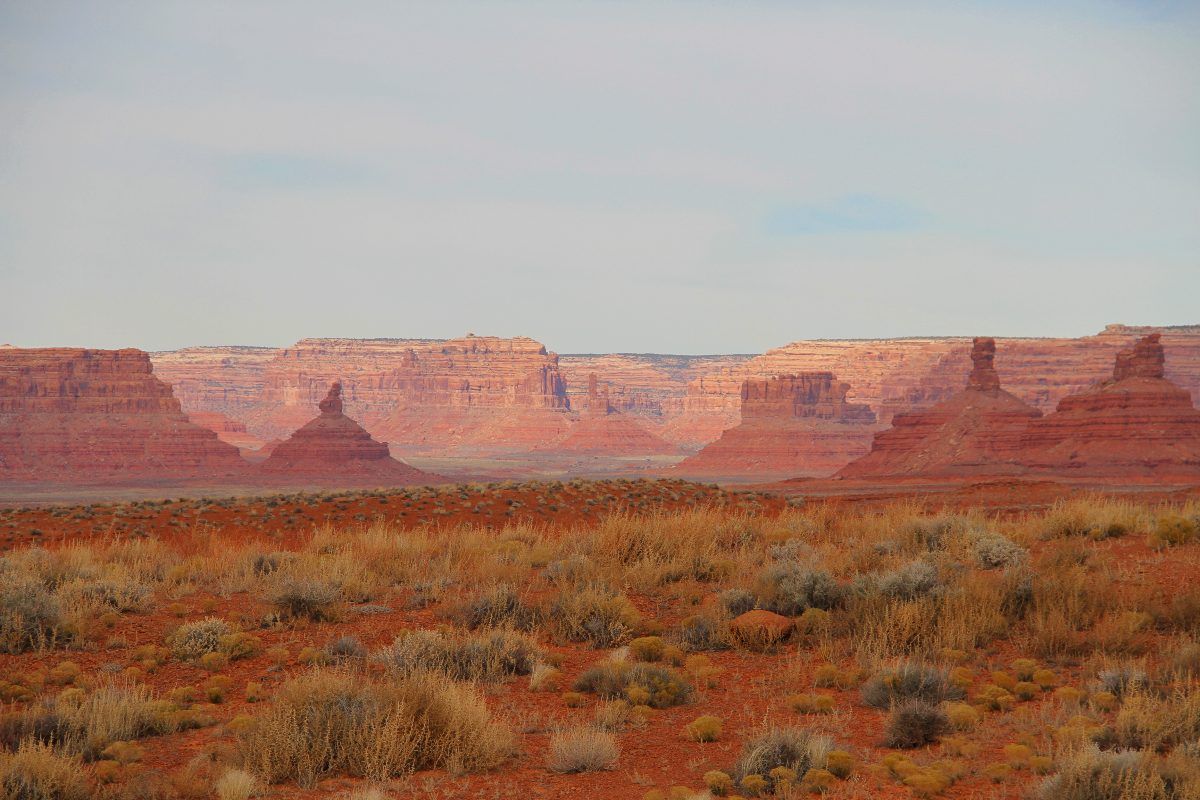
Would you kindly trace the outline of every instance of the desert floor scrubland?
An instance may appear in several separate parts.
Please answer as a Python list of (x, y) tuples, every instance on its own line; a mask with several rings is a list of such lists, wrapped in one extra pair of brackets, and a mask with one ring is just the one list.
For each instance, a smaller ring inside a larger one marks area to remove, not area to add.
[(610, 481), (453, 486), (389, 491), (0, 510), (0, 798), (490, 797), (639, 798), (741, 797), (1133, 799), (1200, 798), (1200, 505), (1083, 494), (1034, 509), (936, 508), (913, 501), (858, 504), (815, 502), (675, 481)]

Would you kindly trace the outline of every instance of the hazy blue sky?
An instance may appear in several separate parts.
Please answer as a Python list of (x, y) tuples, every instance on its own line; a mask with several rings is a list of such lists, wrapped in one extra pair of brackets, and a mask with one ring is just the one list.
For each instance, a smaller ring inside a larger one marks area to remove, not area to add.
[(1200, 16), (1195, 3), (570, 2), (86, 2), (4, 0), (0, 19), (0, 342), (168, 348), (191, 344), (286, 344), (304, 336), (531, 335), (559, 351), (755, 352), (799, 338), (940, 334), (1073, 335), (1094, 332), (1105, 323), (1200, 323)]

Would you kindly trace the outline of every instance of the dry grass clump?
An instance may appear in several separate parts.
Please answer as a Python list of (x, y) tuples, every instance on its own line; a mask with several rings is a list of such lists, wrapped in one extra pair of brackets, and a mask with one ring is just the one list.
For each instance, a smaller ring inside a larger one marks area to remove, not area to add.
[(832, 749), (833, 742), (830, 738), (801, 727), (770, 727), (763, 730), (746, 742), (741, 755), (729, 774), (740, 784), (745, 785), (752, 776), (757, 776), (758, 780), (749, 782), (759, 784), (767, 791), (772, 791), (777, 780), (780, 776), (779, 768), (790, 771), (792, 776), (803, 776), (811, 769), (825, 769), (827, 755)]
[(887, 724), (884, 742), (886, 747), (909, 749), (923, 746), (938, 741), (951, 727), (949, 717), (940, 704), (918, 699), (910, 699), (896, 704), (891, 711)]
[(316, 577), (308, 577), (293, 575), (282, 575), (269, 586), (267, 598), (275, 607), (282, 618), (288, 620), (304, 618), (314, 622), (335, 621), (341, 617), (342, 611), (343, 593), (336, 584)]
[(50, 744), (27, 741), (21, 743), (14, 752), (0, 751), (0, 796), (5, 800), (86, 800), (92, 796), (91, 789), (85, 777), (79, 757), (59, 755)]
[(541, 650), (535, 641), (525, 635), (510, 631), (497, 630), (481, 634), (452, 634), (431, 630), (416, 630), (400, 635), (380, 657), (401, 674), (430, 671), (440, 673), (459, 680), (500, 680), (509, 676), (530, 674), (542, 656)]
[(577, 691), (594, 693), (605, 699), (623, 698), (635, 705), (648, 705), (654, 708), (665, 708), (690, 702), (694, 692), (693, 686), (683, 675), (668, 667), (645, 663), (632, 663), (609, 660), (596, 665), (583, 672), (575, 681), (574, 687)]
[(1057, 502), (1044, 516), (1042, 522), (1042, 531), (1045, 538), (1083, 537), (1098, 540), (1122, 536), (1143, 528), (1145, 524), (1145, 515), (1139, 508), (1131, 503), (1097, 496), (1070, 499)]
[(951, 681), (947, 672), (943, 669), (916, 662), (905, 662), (895, 668), (884, 671), (868, 680), (861, 688), (861, 695), (864, 703), (872, 707), (886, 709), (899, 702), (917, 700), (933, 704), (948, 700), (959, 700), (965, 697), (965, 690)]
[(514, 743), (511, 731), (494, 721), (476, 689), (432, 673), (413, 674), (395, 681), (378, 681), (349, 671), (317, 669), (289, 681), (279, 689), (269, 707), (239, 734), (239, 751), (247, 769), (272, 783), (293, 779), (306, 789), (328, 775), (346, 775), (380, 781), (421, 769), (445, 769), (455, 773), (487, 770), (508, 759)]
[(845, 590), (829, 572), (793, 563), (778, 562), (767, 566), (759, 575), (755, 583), (755, 591), (760, 607), (786, 616), (796, 616), (811, 608), (829, 610), (840, 605), (845, 595)]
[(50, 745), (62, 753), (95, 759), (112, 743), (168, 733), (176, 729), (177, 722), (172, 705), (158, 699), (148, 687), (138, 684), (107, 684), (89, 693), (76, 689), (65, 690), (54, 699), (5, 717), (0, 732), (0, 736), (8, 746), (27, 740)]
[(224, 620), (216, 617), (208, 617), (204, 619), (182, 624), (167, 637), (167, 644), (174, 656), (181, 660), (192, 661), (210, 653), (215, 653), (221, 649), (223, 639), (234, 633), (234, 627)]
[(1159, 758), (1148, 752), (1137, 750), (1102, 751), (1093, 744), (1085, 746), (1059, 760), (1057, 773), (1046, 779), (1038, 789), (1036, 795), (1039, 800), (1189, 800), (1200, 796), (1200, 759), (1196, 754), (1178, 752), (1166, 758)]
[(641, 621), (641, 615), (629, 600), (621, 594), (602, 586), (580, 586), (563, 589), (551, 605), (549, 616), (559, 633), (568, 641), (589, 642), (599, 648), (613, 647), (628, 641), (633, 635)]
[(31, 577), (0, 569), (0, 653), (15, 654), (54, 646), (61, 641), (71, 638), (75, 632), (68, 627), (58, 599), (38, 581)]
[(474, 630), (483, 627), (513, 628), (524, 631), (531, 631), (541, 623), (542, 614), (538, 608), (528, 605), (520, 596), (514, 587), (508, 583), (499, 583), (492, 587), (481, 591), (463, 602), (454, 614), (455, 619), (468, 629)]
[(605, 731), (590, 727), (576, 727), (556, 732), (551, 735), (546, 761), (548, 769), (553, 772), (564, 773), (576, 773), (611, 769), (619, 757), (619, 746), (615, 736)]
[(218, 800), (245, 800), (258, 794), (261, 790), (261, 785), (256, 776), (239, 769), (227, 769), (214, 784), (214, 790)]

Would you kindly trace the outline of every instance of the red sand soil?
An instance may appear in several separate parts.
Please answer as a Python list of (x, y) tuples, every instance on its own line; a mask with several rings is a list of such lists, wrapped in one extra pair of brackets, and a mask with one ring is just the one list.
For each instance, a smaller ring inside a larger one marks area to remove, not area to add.
[[(650, 789), (684, 785), (701, 790), (705, 771), (731, 767), (747, 737), (765, 721), (821, 727), (858, 756), (861, 767), (827, 798), (910, 798), (912, 791), (870, 770), (888, 752), (879, 745), (885, 713), (861, 706), (857, 691), (820, 690), (835, 695), (837, 712), (826, 716), (797, 715), (783, 703), (788, 694), (810, 690), (818, 661), (812, 651), (790, 646), (773, 655), (733, 651), (708, 654), (721, 673), (690, 705), (655, 712), (646, 727), (620, 733), (621, 757), (614, 771), (560, 776), (545, 770), (544, 758), (552, 726), (590, 721), (599, 700), (589, 695), (584, 708), (566, 708), (557, 692), (530, 692), (526, 677), (485, 688), (490, 706), (518, 732), (520, 755), (492, 773), (459, 777), (440, 772), (421, 773), (388, 786), (386, 796), (409, 798), (568, 798), (594, 800), (641, 797)], [(465, 523), (499, 526), (514, 522), (574, 523), (593, 521), (612, 511), (692, 508), (707, 505), (775, 514), (786, 506), (785, 497), (760, 492), (736, 493), (680, 481), (617, 481), (510, 485), (483, 499), (451, 492), (405, 504), (399, 491), (205, 501), (11, 509), (0, 513), (0, 550), (39, 542), (47, 545), (112, 536), (163, 537), (184, 550), (212, 536), (269, 541), (273, 549), (295, 547), (318, 525), (355, 527), (381, 519), (402, 527)], [(227, 701), (205, 708), (220, 725), (139, 741), (146, 758), (127, 770), (175, 772), (199, 754), (227, 751), (234, 740), (224, 724), (259, 707), (244, 700), (247, 681), (262, 682), (266, 694), (304, 667), (294, 660), (304, 646), (320, 647), (338, 636), (356, 636), (371, 650), (388, 645), (401, 630), (445, 624), (444, 609), (407, 610), (392, 602), (389, 614), (348, 614), (344, 621), (259, 630), (256, 623), (269, 609), (259, 601), (241, 594), (226, 598), (201, 593), (181, 598), (187, 620), (218, 614), (261, 637), (264, 649), (286, 646), (292, 659), (280, 670), (263, 654), (233, 662), (220, 673), (232, 679)], [(107, 664), (129, 665), (128, 650), (143, 644), (160, 645), (181, 619), (167, 613), (161, 601), (152, 613), (122, 615), (106, 634), (110, 647), (0, 657), (0, 674), (14, 674), (71, 660), (93, 677)], [(1147, 548), (1142, 536), (1089, 544), (1126, 567), (1126, 580), (1152, 583), (1167, 592), (1200, 580), (1200, 544), (1182, 548), (1170, 560)], [(994, 503), (1006, 510), (1044, 506), (1075, 490), (1054, 483), (996, 482), (955, 486), (936, 496), (936, 503), (948, 505)], [(976, 773), (954, 785), (943, 798), (1023, 798), (1035, 778), (1026, 771), (996, 785)], [(177, 686), (201, 686), (211, 675), (194, 665), (170, 661), (139, 678), (163, 693)], [(1018, 732), (1002, 717), (991, 715), (984, 720), (989, 736), (983, 752), (969, 761), (977, 767), (1003, 760), (1002, 746), (1017, 740)], [(563, 659), (564, 686), (606, 653), (583, 645), (557, 646), (542, 642)], [(703, 713), (722, 718), (725, 731), (719, 741), (700, 745), (681, 738), (680, 728)], [(333, 797), (362, 783), (335, 777), (306, 792), (291, 784), (270, 787), (269, 797)], [(832, 501), (871, 505), (929, 496), (921, 486), (893, 486), (876, 495), (865, 491)], [(632, 597), (644, 614), (670, 626), (685, 610), (661, 608), (654, 599)], [(1018, 655), (1007, 642), (973, 660), (1003, 668)], [(941, 744), (909, 754), (922, 764), (944, 757)], [(1020, 705), (1028, 712), (1054, 701), (1042, 699)], [(1059, 676), (1076, 686), (1078, 675), (1062, 669)], [(1168, 499), (1169, 492), (1133, 494)], [(697, 604), (709, 589), (697, 587)], [(985, 682), (980, 669), (976, 689)]]

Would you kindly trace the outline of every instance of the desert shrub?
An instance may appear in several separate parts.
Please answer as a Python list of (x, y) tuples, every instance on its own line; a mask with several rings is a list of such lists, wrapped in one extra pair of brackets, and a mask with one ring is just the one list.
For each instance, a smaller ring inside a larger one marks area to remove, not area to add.
[(1132, 504), (1093, 497), (1057, 502), (1046, 514), (1043, 520), (1043, 537), (1048, 538), (1085, 537), (1092, 539), (1104, 539), (1122, 536), (1138, 528), (1141, 522), (1140, 514)]
[(694, 691), (692, 684), (678, 672), (665, 666), (643, 663), (629, 663), (622, 661), (605, 661), (584, 671), (575, 681), (574, 687), (577, 691), (594, 693), (605, 699), (623, 698), (656, 708), (664, 708), (689, 703)]
[(731, 588), (720, 593), (718, 600), (719, 604), (728, 615), (735, 617), (754, 609), (756, 605), (756, 596), (748, 590), (737, 588)]
[(731, 645), (731, 636), (728, 625), (728, 621), (724, 616), (708, 613), (702, 613), (689, 616), (682, 621), (673, 636), (681, 646), (690, 651), (712, 651), (729, 649)]
[(1175, 513), (1167, 513), (1157, 517), (1149, 537), (1149, 541), (1152, 546), (1159, 548), (1182, 545), (1196, 541), (1200, 533), (1200, 522), (1197, 518)]
[(282, 575), (275, 580), (269, 588), (267, 598), (276, 608), (281, 617), (285, 619), (307, 619), (314, 622), (333, 621), (339, 618), (343, 597), (342, 589), (337, 584), (316, 578), (293, 575)]
[(223, 637), (230, 636), (235, 630), (226, 620), (215, 617), (209, 617), (202, 620), (182, 624), (167, 637), (167, 644), (174, 656), (181, 660), (195, 660), (207, 654), (220, 651)]
[(1132, 662), (1126, 662), (1101, 669), (1097, 675), (1097, 685), (1098, 691), (1108, 692), (1119, 698), (1131, 690), (1146, 687), (1149, 681), (1147, 674), (1140, 664)]
[(1088, 745), (1073, 752), (1058, 761), (1058, 772), (1045, 780), (1038, 788), (1036, 796), (1041, 800), (1187, 800), (1200, 795), (1200, 764), (1185, 756), (1169, 761), (1158, 760), (1148, 753), (1136, 750), (1102, 751), (1094, 745)]
[(465, 627), (472, 630), (482, 627), (503, 627), (526, 631), (534, 630), (540, 622), (541, 616), (539, 610), (526, 604), (511, 584), (501, 583), (479, 592), (464, 602), (456, 611), (454, 617)]
[(512, 753), (513, 736), (507, 728), (493, 721), (485, 703), (475, 689), (432, 673), (416, 674), (384, 683), (344, 670), (316, 669), (281, 685), (268, 709), (238, 734), (238, 748), (246, 768), (272, 783), (293, 779), (307, 789), (328, 775), (345, 775), (379, 781), (425, 769), (445, 769), (458, 772), (472, 772), (490, 769), (503, 761)]
[(589, 641), (596, 647), (612, 647), (627, 641), (632, 635), (640, 621), (640, 614), (630, 601), (621, 594), (600, 586), (586, 586), (563, 590), (551, 604), (550, 616), (562, 636), (571, 641)]
[(702, 715), (686, 725), (682, 732), (684, 737), (695, 742), (712, 742), (720, 738), (722, 731), (722, 720), (714, 715)]
[(1028, 551), (1023, 547), (1005, 536), (989, 532), (981, 532), (972, 537), (971, 548), (978, 565), (984, 569), (1011, 568), (1024, 564), (1028, 559)]
[(59, 600), (41, 583), (30, 576), (20, 574), (10, 570), (0, 569), (0, 653), (18, 654), (29, 650), (52, 646), (69, 636)]
[(560, 585), (576, 583), (582, 581), (593, 574), (595, 568), (591, 560), (585, 556), (577, 554), (563, 559), (552, 561), (545, 567), (544, 575), (552, 582)]
[(214, 790), (218, 800), (247, 800), (258, 793), (260, 789), (259, 781), (254, 775), (238, 769), (227, 769), (214, 784)]
[(760, 573), (755, 584), (760, 607), (787, 616), (796, 616), (811, 608), (827, 610), (840, 606), (845, 593), (843, 587), (826, 571), (811, 568), (792, 563), (776, 563), (768, 566)]
[(923, 746), (938, 741), (950, 728), (949, 718), (940, 705), (923, 700), (916, 699), (900, 702), (893, 706), (887, 724), (884, 743), (886, 747), (910, 749)]
[(356, 636), (342, 636), (328, 642), (324, 647), (323, 651), (330, 661), (336, 662), (364, 658), (367, 654), (367, 649)]
[(382, 659), (402, 674), (426, 671), (437, 672), (459, 680), (499, 680), (508, 676), (529, 674), (542, 655), (540, 648), (532, 639), (520, 633), (498, 630), (480, 634), (448, 634), (431, 630), (416, 630), (397, 637), (390, 648), (381, 655)]
[(51, 745), (64, 754), (81, 755), (87, 759), (95, 759), (111, 743), (172, 732), (178, 726), (170, 705), (159, 700), (148, 687), (138, 684), (107, 684), (90, 693), (75, 689), (69, 690), (32, 708), (6, 718), (1, 737), (8, 746), (24, 740)]
[(877, 576), (874, 581), (874, 589), (887, 598), (899, 600), (914, 600), (928, 595), (941, 588), (936, 567), (927, 561), (918, 560), (908, 563), (894, 571)]
[(1105, 738), (1106, 742), (1122, 748), (1135, 748), (1155, 752), (1191, 742), (1200, 742), (1200, 686), (1180, 687), (1161, 697), (1140, 689), (1128, 691)]
[(654, 662), (663, 661), (666, 645), (660, 636), (644, 636), (632, 640), (628, 645), (629, 655), (636, 661)]
[(21, 743), (14, 752), (0, 752), (0, 796), (6, 800), (87, 800), (91, 795), (91, 790), (85, 778), (79, 757), (59, 755), (49, 744), (27, 741)]
[(795, 775), (804, 775), (809, 769), (824, 769), (827, 754), (832, 750), (832, 739), (801, 727), (770, 727), (760, 732), (745, 743), (741, 755), (729, 774), (740, 783), (749, 776), (762, 776), (768, 787), (773, 787), (772, 771), (781, 767), (791, 770)]
[(551, 735), (547, 757), (547, 766), (550, 771), (561, 773), (577, 773), (610, 769), (619, 758), (619, 749), (616, 737), (605, 731), (587, 727), (577, 727), (556, 732)]
[(906, 662), (893, 669), (884, 671), (868, 680), (860, 690), (864, 703), (875, 708), (888, 708), (894, 704), (908, 700), (920, 700), (931, 703), (939, 703), (946, 700), (958, 700), (965, 697), (965, 691), (951, 681), (945, 670), (915, 662)]

